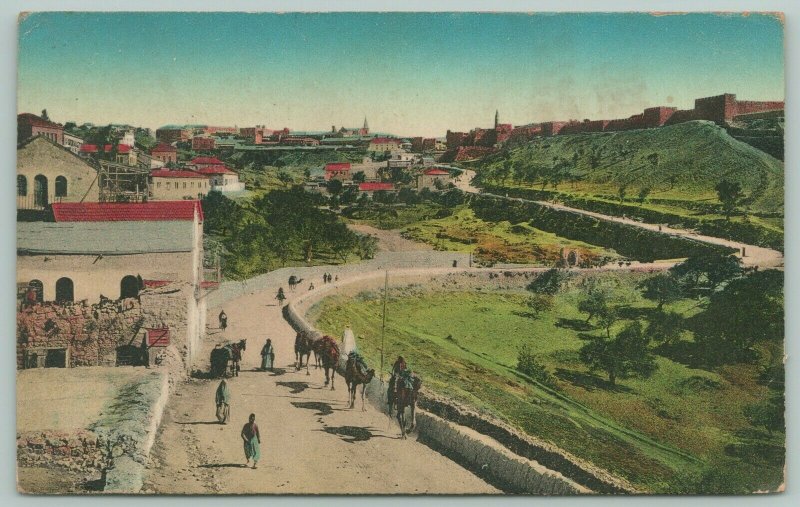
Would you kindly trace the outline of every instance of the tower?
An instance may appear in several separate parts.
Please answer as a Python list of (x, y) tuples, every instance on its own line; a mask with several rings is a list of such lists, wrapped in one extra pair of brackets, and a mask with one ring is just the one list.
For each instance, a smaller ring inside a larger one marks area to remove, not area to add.
[(494, 123), (494, 128), (497, 129), (499, 125), (499, 110), (496, 110), (495, 118)]
[(363, 126), (361, 130), (361, 135), (365, 135), (364, 136), (368, 135), (369, 131), (368, 121), (365, 115)]

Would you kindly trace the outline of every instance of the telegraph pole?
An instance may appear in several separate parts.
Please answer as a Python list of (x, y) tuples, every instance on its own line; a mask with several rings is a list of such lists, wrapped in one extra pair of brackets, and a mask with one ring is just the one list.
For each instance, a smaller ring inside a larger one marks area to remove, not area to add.
[(386, 270), (385, 275), (385, 281), (383, 299), (383, 312), (382, 319), (381, 342), (381, 353), (380, 376), (380, 381), (383, 382), (384, 364), (384, 357), (385, 335), (386, 311), (387, 298), (388, 288), (388, 270)]

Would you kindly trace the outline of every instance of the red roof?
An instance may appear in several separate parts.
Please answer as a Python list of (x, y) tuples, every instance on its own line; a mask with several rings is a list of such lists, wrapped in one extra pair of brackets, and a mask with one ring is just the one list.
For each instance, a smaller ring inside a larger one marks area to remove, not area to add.
[(401, 141), (400, 140), (396, 138), (380, 137), (376, 137), (371, 140), (371, 143), (389, 143), (391, 142), (398, 143)]
[(425, 176), (426, 175), (451, 175), (448, 171), (436, 168), (431, 168), (424, 171)]
[(120, 144), (117, 146), (118, 152), (119, 153), (129, 153), (131, 150), (131, 146), (124, 144)]
[(215, 157), (196, 157), (190, 161), (192, 164), (203, 165), (224, 165), (224, 162)]
[(351, 164), (348, 162), (341, 163), (327, 163), (325, 166), (325, 171), (341, 171), (345, 170), (349, 171), (351, 168)]
[(63, 126), (59, 124), (46, 120), (34, 114), (30, 113), (22, 113), (18, 115), (18, 123), (26, 123), (35, 126), (55, 128), (63, 128)]
[(201, 204), (198, 200), (183, 200), (179, 201), (155, 201), (140, 203), (52, 203), (54, 217), (56, 222), (97, 222), (120, 221), (188, 221), (193, 220), (196, 212), (200, 221), (203, 222), (203, 214)]
[(224, 165), (208, 165), (210, 166), (199, 167), (195, 172), (202, 174), (237, 174), (237, 173), (229, 169)]
[(161, 143), (151, 150), (151, 153), (176, 152), (177, 152), (177, 148), (168, 144), (162, 143)]
[(157, 288), (162, 287), (168, 285), (173, 282), (166, 280), (150, 280), (145, 279), (143, 282), (145, 288)]
[(93, 144), (82, 144), (80, 148), (79, 149), (80, 152), (85, 153), (96, 153), (98, 150), (97, 146)]
[(151, 171), (151, 177), (174, 178), (195, 178), (206, 179), (206, 176), (194, 171), (182, 170), (173, 170), (158, 169)]
[(392, 183), (372, 182), (367, 182), (359, 184), (359, 191), (375, 191), (394, 190), (394, 186)]

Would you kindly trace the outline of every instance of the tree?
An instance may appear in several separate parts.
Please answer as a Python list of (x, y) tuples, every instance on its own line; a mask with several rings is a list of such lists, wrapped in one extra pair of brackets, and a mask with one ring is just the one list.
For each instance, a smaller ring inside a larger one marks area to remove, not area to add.
[(526, 299), (526, 305), (535, 319), (543, 312), (551, 311), (554, 305), (553, 297), (545, 294), (533, 294)]
[(642, 295), (647, 299), (658, 303), (657, 310), (662, 310), (664, 304), (674, 302), (681, 298), (682, 294), (680, 285), (673, 275), (666, 273), (662, 273), (646, 279), (639, 284), (639, 288), (642, 289)]
[(374, 258), (375, 252), (376, 254), (378, 239), (369, 235), (358, 235), (356, 250), (356, 252), (360, 259), (365, 260)]
[(771, 436), (774, 431), (785, 431), (785, 398), (783, 390), (771, 390), (766, 400), (747, 406), (742, 411), (750, 424), (757, 427), (764, 427)]
[(731, 215), (744, 197), (741, 186), (738, 182), (731, 182), (727, 180), (721, 180), (715, 187), (719, 200), (721, 203), (727, 221), (729, 221)]
[(311, 172), (310, 169), (306, 168), (303, 173), (304, 175), (305, 180), (310, 180), (311, 176)]
[(580, 359), (592, 370), (599, 370), (605, 372), (611, 385), (615, 385), (617, 378), (626, 378), (635, 374), (647, 377), (656, 369), (655, 359), (649, 348), (649, 340), (643, 331), (641, 322), (635, 321), (628, 325), (613, 338), (596, 337), (582, 347), (579, 353)]
[(289, 185), (293, 180), (293, 178), (290, 174), (285, 171), (280, 171), (277, 173), (277, 177), (281, 183), (285, 185)]
[(689, 257), (683, 262), (671, 268), (670, 273), (677, 277), (684, 292), (688, 294), (699, 292), (711, 293), (727, 282), (738, 277), (742, 274), (741, 260), (734, 255), (712, 251)]
[(640, 204), (640, 205), (643, 204), (651, 192), (652, 189), (649, 187), (642, 187), (639, 192), (638, 196)]
[(675, 312), (658, 312), (652, 316), (647, 327), (647, 334), (653, 339), (660, 342), (668, 343), (672, 343), (680, 337), (683, 331), (685, 319), (679, 314)]
[(221, 192), (215, 190), (209, 192), (202, 200), (202, 206), (204, 213), (204, 221), (203, 223), (205, 232), (216, 232), (224, 236), (231, 227), (235, 226), (236, 222), (241, 219), (243, 214), (239, 205), (234, 201), (224, 196)]
[(342, 191), (343, 185), (342, 181), (335, 179), (331, 179), (327, 184), (327, 188), (330, 193), (334, 195), (338, 194)]
[(535, 278), (526, 288), (528, 290), (536, 294), (553, 295), (558, 293), (563, 285), (569, 279), (570, 275), (568, 271), (562, 270), (557, 268), (553, 268), (542, 273)]
[(540, 363), (538, 359), (534, 354), (529, 344), (524, 343), (519, 347), (516, 370), (540, 383), (552, 387), (553, 381), (551, 376), (543, 364)]
[(364, 183), (365, 179), (365, 175), (364, 171), (358, 171), (353, 174), (352, 178), (355, 183)]
[(627, 191), (627, 185), (623, 185), (619, 187), (618, 192), (618, 197), (621, 204), (625, 199)]
[(591, 287), (583, 298), (579, 302), (577, 307), (580, 312), (588, 314), (586, 321), (588, 323), (594, 316), (603, 314), (609, 309), (610, 303), (610, 299), (608, 291), (598, 287)]

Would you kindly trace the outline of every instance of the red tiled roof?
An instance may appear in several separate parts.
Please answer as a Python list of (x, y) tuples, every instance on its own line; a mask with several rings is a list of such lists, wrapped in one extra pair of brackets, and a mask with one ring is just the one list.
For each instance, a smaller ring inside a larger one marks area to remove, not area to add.
[(426, 175), (451, 175), (448, 171), (436, 168), (431, 168), (424, 171), (425, 176)]
[(371, 143), (379, 144), (390, 143), (388, 142), (400, 143), (400, 140), (396, 138), (380, 137), (376, 137), (371, 140)]
[(197, 173), (204, 174), (237, 174), (236, 172), (232, 171), (223, 165), (210, 165), (203, 167), (198, 167), (196, 170)]
[(98, 147), (96, 145), (92, 144), (82, 144), (80, 148), (79, 149), (80, 152), (85, 153), (95, 153), (98, 151)]
[(18, 123), (27, 123), (34, 126), (46, 127), (55, 128), (63, 128), (63, 126), (59, 124), (46, 120), (34, 114), (30, 113), (22, 113), (18, 115)]
[(52, 203), (54, 217), (56, 222), (97, 222), (120, 221), (189, 221), (194, 219), (195, 212), (197, 212), (199, 220), (203, 222), (203, 214), (200, 201), (192, 200), (183, 200), (179, 201), (155, 201), (140, 203)]
[(162, 143), (160, 143), (155, 147), (151, 150), (151, 154), (154, 153), (173, 152), (177, 152), (177, 148), (168, 144)]
[(390, 190), (394, 190), (394, 186), (392, 183), (372, 182), (367, 182), (359, 184), (359, 191), (373, 191)]
[(118, 153), (129, 153), (131, 150), (131, 146), (124, 144), (119, 144), (117, 147)]
[(350, 170), (352, 165), (348, 162), (343, 163), (327, 163), (325, 166), (325, 171), (335, 171)]
[(167, 178), (195, 178), (206, 179), (206, 176), (194, 171), (182, 170), (175, 170), (157, 169), (150, 172), (151, 177), (160, 178), (158, 177)]
[(190, 161), (192, 164), (205, 165), (224, 165), (224, 162), (215, 157), (196, 157)]

